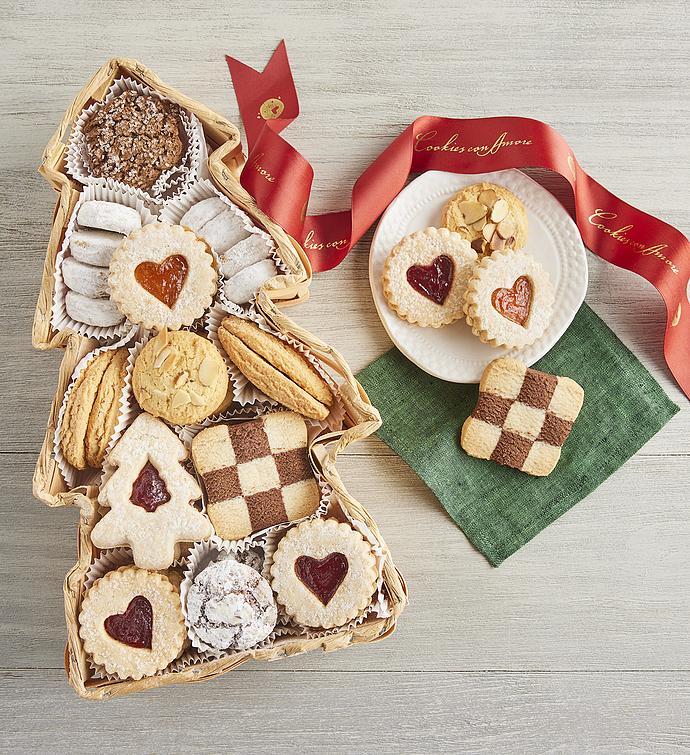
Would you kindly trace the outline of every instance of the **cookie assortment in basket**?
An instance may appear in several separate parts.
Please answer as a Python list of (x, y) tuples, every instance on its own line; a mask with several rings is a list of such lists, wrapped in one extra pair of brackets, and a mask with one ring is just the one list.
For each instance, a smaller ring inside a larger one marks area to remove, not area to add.
[[(61, 193), (48, 255), (34, 331), (39, 347), (66, 346), (47, 434), (34, 479), (34, 494), (51, 505), (80, 505), (79, 561), (64, 581), (69, 642), (65, 665), (72, 683), (82, 697), (101, 698), (170, 683), (212, 677), (251, 658), (270, 659), (321, 647), (330, 649), (373, 640), (391, 633), (406, 601), (404, 585), (372, 518), (344, 489), (334, 463), (340, 449), (377, 429), (380, 419), (339, 354), (290, 321), (273, 302), (304, 299), (310, 273), (295, 242), (256, 209), (231, 173), (242, 157), (218, 141), (235, 128), (173, 91), (134, 61), (111, 61), (77, 99), (59, 133), (74, 125), (67, 147), (44, 162), (44, 171)], [(140, 158), (144, 148), (152, 153), (150, 164)], [(84, 185), (77, 192), (66, 175)]]

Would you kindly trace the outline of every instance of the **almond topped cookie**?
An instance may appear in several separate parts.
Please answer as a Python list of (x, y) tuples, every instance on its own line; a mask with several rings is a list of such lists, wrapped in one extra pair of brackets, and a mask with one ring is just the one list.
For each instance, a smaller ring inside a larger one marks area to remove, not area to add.
[(390, 306), (400, 318), (423, 327), (441, 327), (461, 318), (463, 314), (463, 299), (467, 282), (477, 260), (477, 253), (470, 248), (470, 243), (461, 236), (446, 229), (427, 228), (404, 237), (393, 247), (384, 264), (383, 281), (383, 292)]
[(490, 345), (520, 348), (530, 345), (542, 335), (549, 323), (554, 299), (554, 292), (548, 274), (534, 258), (522, 252), (497, 252), (483, 258), (477, 266), (469, 281), (465, 295), (465, 309), (467, 322), (476, 336)]
[(488, 254), (496, 250), (519, 250), (525, 245), (527, 238), (527, 215), (524, 205), (514, 194), (504, 187), (491, 183), (483, 182), (468, 186), (458, 192), (447, 202), (442, 215), (442, 224), (449, 229), (460, 234), (471, 243), (473, 249), (481, 254)]
[(114, 251), (110, 264), (109, 286), (111, 299), (130, 321), (148, 328), (179, 330), (182, 326), (190, 325), (209, 307), (217, 288), (218, 273), (209, 246), (192, 231), (181, 226), (164, 223), (151, 223), (131, 233)]

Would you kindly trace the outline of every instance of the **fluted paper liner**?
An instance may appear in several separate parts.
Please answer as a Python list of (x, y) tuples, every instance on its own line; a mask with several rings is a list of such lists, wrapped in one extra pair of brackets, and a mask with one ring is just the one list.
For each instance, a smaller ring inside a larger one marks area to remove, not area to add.
[[(179, 163), (161, 174), (156, 181), (146, 192), (154, 202), (160, 203), (182, 192), (199, 174), (202, 154), (206, 154), (205, 145), (202, 153), (203, 132), (198, 126), (198, 120), (195, 115), (180, 107), (180, 119), (182, 126), (183, 153)], [(82, 184), (86, 185), (100, 179), (91, 173), (83, 129), (87, 121), (106, 104), (127, 90), (135, 91), (139, 94), (152, 96), (172, 103), (167, 97), (145, 85), (129, 77), (123, 76), (113, 81), (103, 100), (95, 103), (82, 111), (74, 122), (68, 145), (66, 159), (66, 169), (69, 175)]]

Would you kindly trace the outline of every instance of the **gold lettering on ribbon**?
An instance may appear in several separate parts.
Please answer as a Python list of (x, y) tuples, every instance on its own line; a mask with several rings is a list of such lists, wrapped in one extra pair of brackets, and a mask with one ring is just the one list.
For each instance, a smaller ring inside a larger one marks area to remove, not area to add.
[(596, 209), (588, 218), (589, 223), (621, 244), (632, 247), (636, 253), (646, 256), (653, 256), (670, 267), (674, 274), (679, 274), (679, 270), (672, 261), (661, 252), (669, 246), (666, 244), (648, 245), (630, 238), (627, 233), (635, 227), (632, 223), (618, 228), (611, 228), (605, 224), (597, 221), (602, 220), (614, 220), (618, 217), (617, 213), (612, 212), (601, 209)]
[(314, 234), (313, 230), (310, 230), (304, 240), (304, 247), (308, 249), (319, 251), (326, 249), (341, 249), (348, 244), (348, 239), (342, 239), (325, 242), (320, 242), (314, 243)]
[(260, 153), (254, 157), (251, 164), (254, 169), (264, 178), (269, 182), (275, 182), (275, 177), (267, 170), (261, 165), (260, 160), (264, 155), (264, 153)]
[(458, 143), (459, 133), (454, 133), (442, 144), (438, 139), (438, 131), (435, 130), (416, 135), (414, 152), (445, 152), (458, 154), (469, 152), (479, 157), (494, 155), (504, 148), (523, 145), (527, 146), (532, 145), (532, 139), (508, 139), (508, 132), (504, 131), (496, 138), (492, 144), (466, 146)]

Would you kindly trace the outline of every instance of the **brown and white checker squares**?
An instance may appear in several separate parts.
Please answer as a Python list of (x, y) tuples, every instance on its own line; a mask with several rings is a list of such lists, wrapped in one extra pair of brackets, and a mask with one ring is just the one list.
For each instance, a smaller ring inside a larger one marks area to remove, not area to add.
[(319, 504), (320, 492), (307, 455), (307, 429), (303, 418), (292, 412), (280, 411), (241, 424), (220, 424), (202, 430), (192, 441), (192, 454), (195, 467), (202, 478), (206, 489), (208, 514), (219, 536), (231, 540), (240, 539), (252, 533), (274, 525), (302, 518), (314, 512)]
[(560, 458), (561, 448), (569, 435), (583, 403), (584, 392), (580, 385), (570, 378), (550, 374), (528, 368), (517, 360), (501, 358), (491, 362), (485, 369), (480, 382), (479, 398), (471, 415), (464, 423), (461, 432), (461, 446), (470, 455), (511, 467), (536, 476), (546, 476), (554, 469)]

